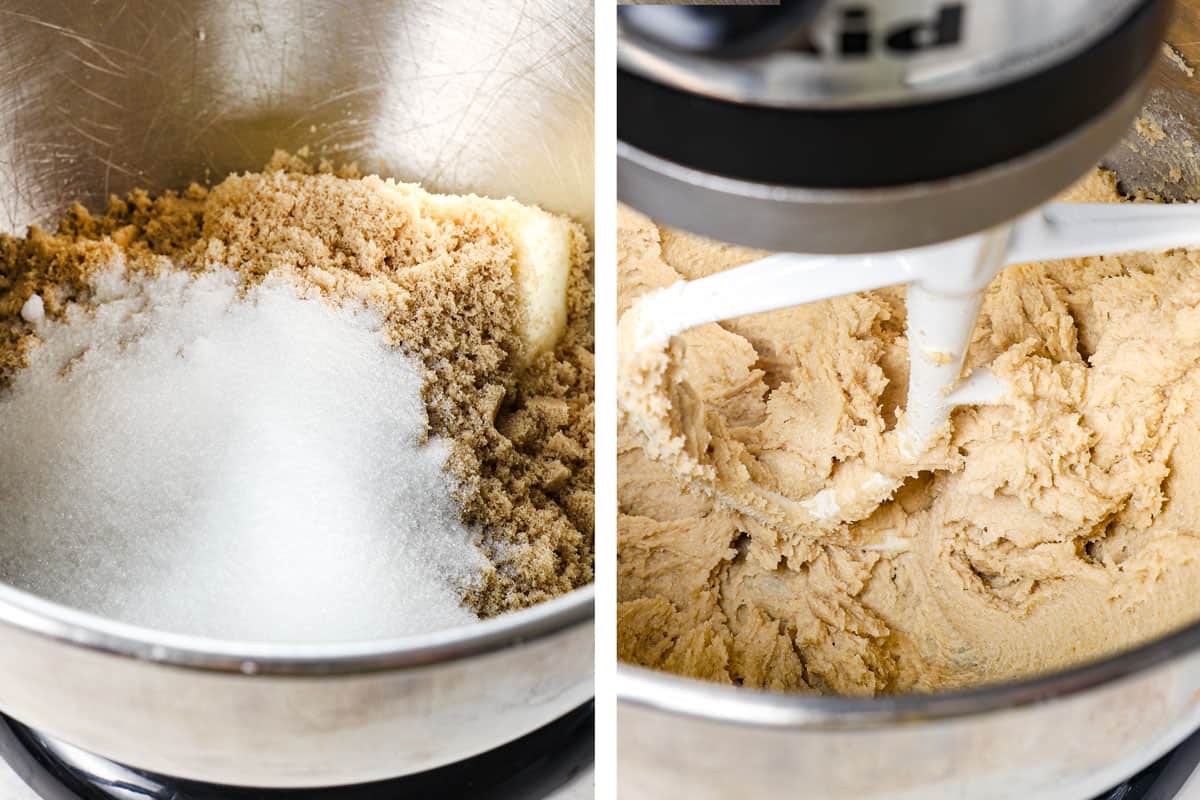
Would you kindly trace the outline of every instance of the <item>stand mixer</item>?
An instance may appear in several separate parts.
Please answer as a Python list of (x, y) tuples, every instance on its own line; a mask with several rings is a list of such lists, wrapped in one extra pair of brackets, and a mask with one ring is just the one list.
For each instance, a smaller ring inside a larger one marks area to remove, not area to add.
[[(1200, 208), (1184, 205), (1043, 204), (1094, 165), (1132, 123), (1141, 105), (1149, 63), (1158, 52), (1171, 4), (1165, 0), (1071, 0), (1064, 2), (801, 2), (785, 0), (777, 7), (632, 7), (621, 9), (618, 54), (618, 191), (621, 199), (659, 221), (718, 239), (782, 252), (721, 273), (667, 287), (640, 298), (622, 321), (623, 375), (634, 357), (665, 353), (672, 337), (698, 325), (897, 284), (905, 284), (910, 375), (905, 412), (890, 436), (901, 463), (911, 466), (948, 430), (950, 414), (958, 405), (1003, 402), (1007, 387), (983, 368), (963, 377), (963, 364), (986, 286), (1008, 264), (1200, 245)], [(822, 527), (860, 520), (899, 488), (907, 467), (890, 474), (851, 469), (832, 485), (799, 502), (765, 494), (749, 513), (777, 523), (791, 519)], [(663, 421), (631, 412), (631, 421), (646, 432)], [(651, 393), (662, 376), (632, 378)], [(700, 470), (692, 477), (703, 485), (712, 479)]]

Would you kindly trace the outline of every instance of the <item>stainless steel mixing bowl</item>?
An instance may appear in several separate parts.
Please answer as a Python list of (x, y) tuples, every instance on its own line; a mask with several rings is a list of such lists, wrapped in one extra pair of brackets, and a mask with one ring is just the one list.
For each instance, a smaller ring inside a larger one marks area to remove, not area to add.
[[(698, 800), (793, 797), (834, 800), (1087, 800), (1136, 773), (1200, 727), (1200, 622), (1169, 636), (1103, 661), (1043, 677), (950, 694), (864, 699), (794, 696), (715, 685), (623, 665), (618, 668), (618, 761), (621, 798), (634, 800), (674, 796)], [(1154, 67), (1145, 116), (1162, 127), (1167, 137), (1155, 142), (1133, 130), (1104, 160), (1130, 192), (1144, 191), (1174, 200), (1200, 200), (1200, 83), (1164, 55)], [(1200, 2), (1184, 2), (1169, 37), (1193, 64), (1200, 64)]]
[[(274, 149), (308, 146), (315, 153), (442, 190), (508, 195), (590, 222), (593, 202), (592, 5), (584, 0), (499, 0), (318, 2), (211, 0), (184, 3), (3, 1), (0, 13), (0, 227), (19, 234), (28, 224), (51, 222), (74, 199), (101, 208), (107, 195), (140, 186), (159, 191), (263, 165)], [(351, 645), (260, 647), (168, 635), (118, 625), (0, 586), (0, 710), (53, 737), (128, 765), (199, 780), (268, 787), (345, 784), (405, 774), (465, 758), (529, 732), (593, 696), (593, 593), (590, 587), (532, 609), (448, 633)]]
[(704, 683), (627, 666), (618, 668), (618, 756), (621, 797), (636, 800), (672, 795), (697, 799), (795, 797), (855, 800), (1086, 800), (1121, 782), (1158, 758), (1200, 725), (1200, 624), (1174, 635), (1107, 661), (1037, 679), (952, 694), (866, 699), (789, 696)]

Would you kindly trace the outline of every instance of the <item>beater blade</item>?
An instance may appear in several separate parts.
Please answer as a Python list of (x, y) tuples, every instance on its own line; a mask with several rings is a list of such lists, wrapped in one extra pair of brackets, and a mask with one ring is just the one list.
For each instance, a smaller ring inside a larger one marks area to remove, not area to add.
[[(683, 281), (645, 295), (628, 311), (621, 327), (631, 325), (635, 335), (624, 346), (620, 358), (626, 362), (636, 353), (667, 350), (672, 338), (696, 326), (897, 284), (907, 284), (908, 334), (910, 377), (905, 413), (895, 433), (901, 457), (914, 465), (944, 431), (956, 406), (1003, 402), (1007, 387), (986, 369), (977, 369), (963, 381), (961, 371), (987, 284), (1007, 265), (1052, 259), (1200, 246), (1200, 205), (1122, 204), (1048, 204), (1011, 224), (937, 245), (890, 253), (838, 256), (778, 254), (694, 281)], [(779, 499), (780, 506), (799, 507), (821, 522), (847, 522), (890, 496), (904, 479), (867, 471), (860, 487), (828, 487), (804, 500)]]

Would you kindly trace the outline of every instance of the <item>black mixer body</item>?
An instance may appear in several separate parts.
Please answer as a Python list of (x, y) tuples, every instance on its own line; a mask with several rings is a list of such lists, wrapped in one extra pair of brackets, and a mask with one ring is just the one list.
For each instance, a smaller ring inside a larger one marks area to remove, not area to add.
[(768, 249), (818, 253), (857, 253), (896, 250), (952, 239), (1003, 223), (1050, 199), (1094, 165), (1132, 123), (1142, 103), (1149, 66), (1159, 50), (1170, 10), (1170, 0), (854, 0), (850, 2), (783, 0), (779, 6), (737, 7), (627, 6), (619, 12), (618, 77), (618, 189), (621, 199), (658, 219), (711, 237)]

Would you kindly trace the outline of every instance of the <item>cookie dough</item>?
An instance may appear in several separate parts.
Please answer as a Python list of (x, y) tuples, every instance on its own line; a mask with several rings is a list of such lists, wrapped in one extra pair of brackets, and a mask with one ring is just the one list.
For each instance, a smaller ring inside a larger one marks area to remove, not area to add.
[[(1200, 609), (1200, 252), (1176, 251), (1036, 263), (1008, 268), (990, 285), (966, 366), (988, 366), (1012, 387), (1009, 403), (956, 410), (950, 432), (916, 464), (896, 457), (889, 434), (902, 416), (907, 377), (904, 290), (897, 287), (704, 326), (673, 339), (670, 352), (632, 352), (628, 317), (622, 327), (618, 459), (619, 656), (628, 662), (727, 684), (854, 695), (950, 689), (1049, 671), (1123, 649), (1195, 620)], [(745, 263), (763, 254), (660, 227), (634, 211), (619, 210), (619, 311), (650, 290)], [(802, 504), (821, 491), (874, 472), (892, 476), (902, 461), (903, 484), (890, 500), (830, 517)], [(1098, 171), (1072, 190), (1066, 200), (1119, 201), (1114, 176)]]

